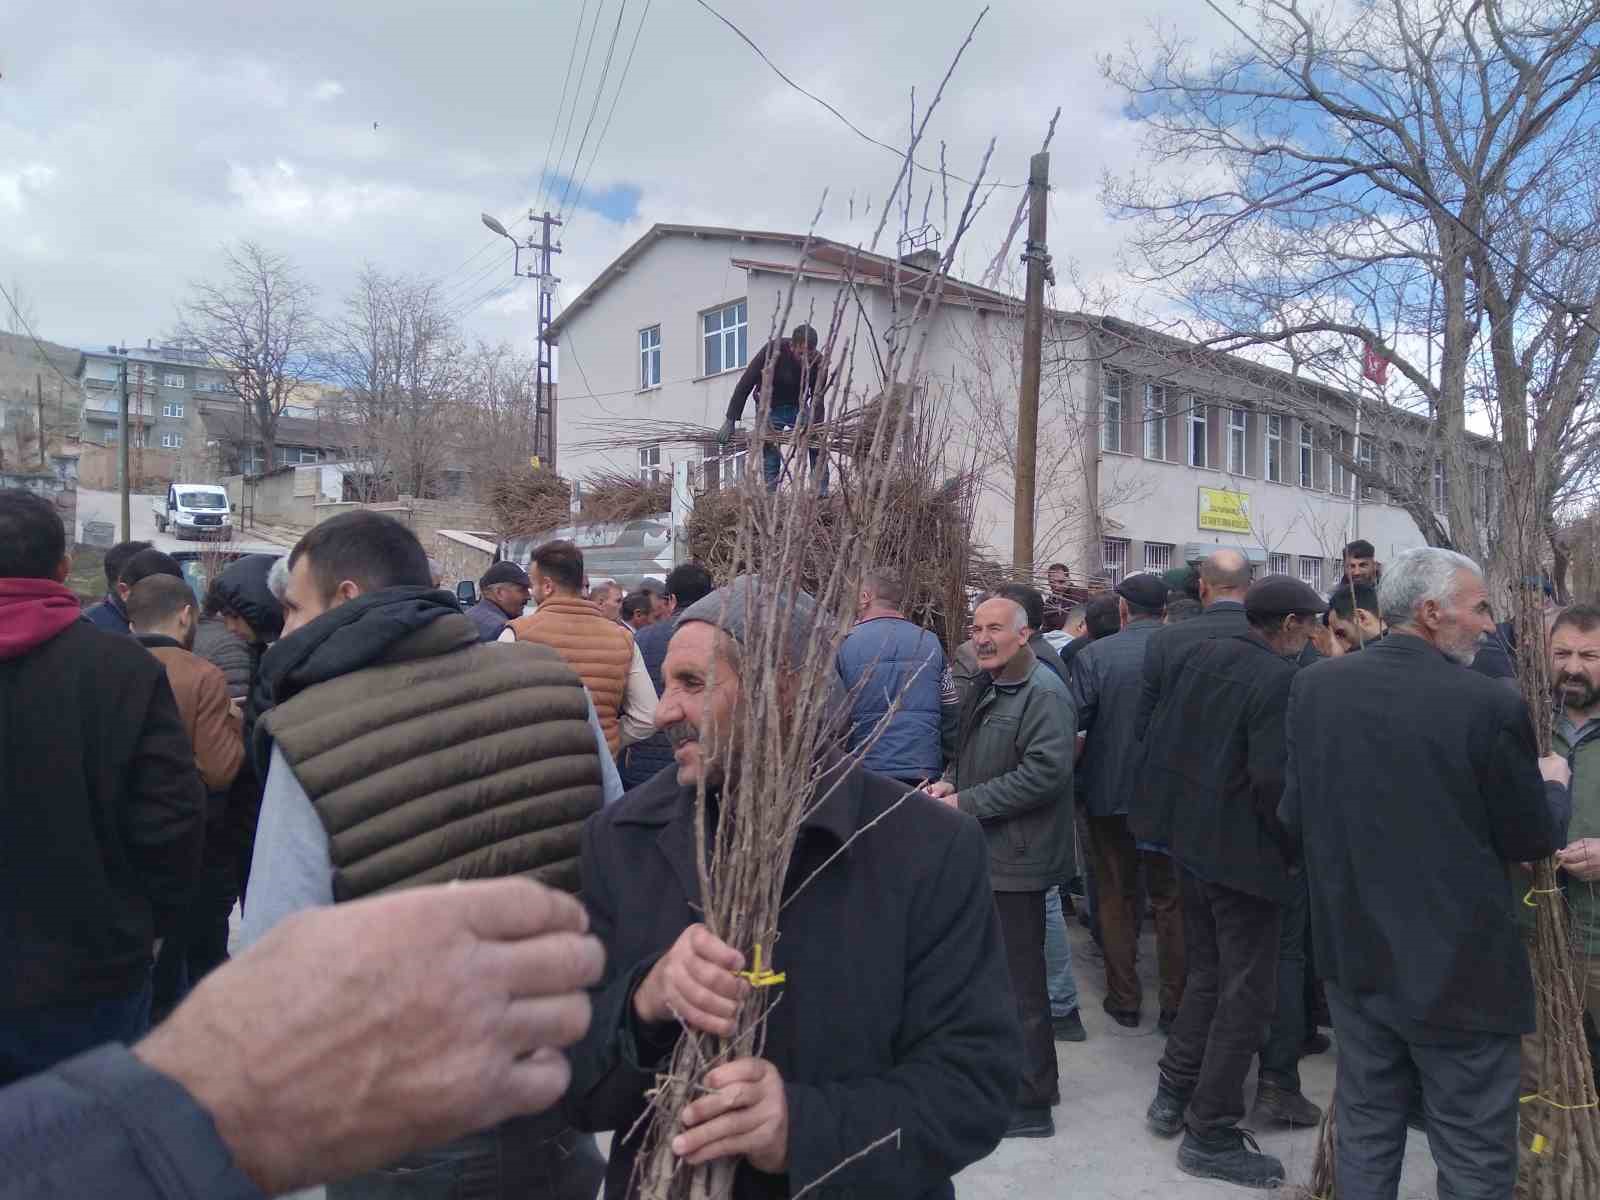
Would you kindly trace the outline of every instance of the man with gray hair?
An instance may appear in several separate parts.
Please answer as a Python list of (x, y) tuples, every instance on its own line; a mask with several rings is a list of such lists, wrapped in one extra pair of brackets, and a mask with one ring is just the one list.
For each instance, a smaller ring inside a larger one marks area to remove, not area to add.
[(1076, 722), (1072, 697), (1066, 684), (1037, 658), (1028, 645), (1029, 617), (1019, 602), (999, 594), (978, 605), (973, 618), (973, 645), (979, 669), (962, 704), (958, 755), (929, 793), (979, 820), (988, 841), (990, 871), (1024, 1043), (1024, 1069), (1007, 1137), (1049, 1137), (1055, 1133), (1050, 1107), (1059, 1100), (1058, 1074), (1045, 960), (1046, 894), (1064, 877), (1075, 856), (1071, 800)]
[[(1563, 845), (1570, 808), (1568, 763), (1556, 756), (1538, 757), (1533, 729), (1521, 696), (1465, 668), (1492, 622), (1482, 571), (1473, 561), (1450, 550), (1427, 548), (1406, 552), (1384, 572), (1378, 602), (1390, 635), (1359, 653), (1328, 660), (1295, 675), (1286, 716), (1287, 766), (1280, 820), (1300, 846), (1308, 885), (1316, 966), (1325, 982), (1340, 1049), (1337, 1165), (1340, 1200), (1392, 1200), (1398, 1187), (1411, 1088), (1420, 1080), (1429, 1139), (1438, 1165), (1441, 1196), (1499, 1198), (1512, 1194), (1516, 1173), (1520, 1036), (1534, 1029), (1534, 995), (1527, 957), (1506, 904), (1507, 867), (1547, 857)], [(1360, 782), (1349, 779), (1351, 761), (1362, 765)]]

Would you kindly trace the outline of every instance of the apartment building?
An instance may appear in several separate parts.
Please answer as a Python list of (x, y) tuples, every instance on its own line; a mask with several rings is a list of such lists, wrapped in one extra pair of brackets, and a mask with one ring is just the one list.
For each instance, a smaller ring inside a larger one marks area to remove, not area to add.
[[(1078, 573), (1163, 570), (1225, 544), (1245, 551), (1263, 572), (1293, 574), (1324, 590), (1337, 579), (1339, 549), (1355, 535), (1374, 542), (1381, 560), (1425, 542), (1415, 518), (1396, 498), (1423, 493), (1422, 508), (1444, 509), (1443, 480), (1433, 461), (1427, 424), (1383, 405), (1380, 395), (1354, 396), (1117, 320), (1054, 311), (1047, 316), (1039, 433), (1035, 562), (1065, 561)], [(599, 275), (554, 321), (548, 337), (560, 350), (562, 389), (555, 415), (560, 471), (570, 479), (617, 471), (669, 478), (676, 462), (688, 460), (701, 484), (735, 478), (748, 467), (742, 454), (721, 455), (710, 441), (629, 445), (649, 425), (717, 427), (744, 367), (767, 338), (803, 319), (847, 348), (834, 356), (858, 400), (881, 394), (883, 365), (897, 341), (921, 355), (915, 385), (944, 445), (947, 471), (974, 470), (981, 481), (974, 533), (1002, 562), (1011, 560), (1015, 412), (1020, 370), (1021, 305), (1015, 297), (953, 278), (940, 284), (938, 306), (915, 324), (907, 316), (937, 259), (924, 252), (900, 260), (794, 234), (687, 225), (656, 225)], [(1475, 503), (1487, 527), (1495, 520), (1494, 445), (1475, 439)]]

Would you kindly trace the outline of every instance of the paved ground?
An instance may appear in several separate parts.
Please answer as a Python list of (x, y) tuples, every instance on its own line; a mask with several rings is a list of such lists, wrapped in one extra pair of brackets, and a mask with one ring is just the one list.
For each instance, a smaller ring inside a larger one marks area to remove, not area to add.
[[(169, 534), (159, 534), (156, 529), (150, 496), (134, 495), (130, 497), (131, 539), (151, 541), (158, 548), (165, 551), (202, 549), (211, 546), (229, 551), (247, 553), (262, 552), (283, 554), (284, 546), (236, 534), (235, 539), (227, 542), (181, 540)], [(98, 491), (79, 488), (78, 497), (76, 541), (82, 542), (82, 525), (88, 521), (105, 521), (120, 531), (120, 497), (116, 491)]]
[[(1074, 921), (1071, 926), (1076, 973), (1089, 1040), (1079, 1044), (1057, 1044), (1063, 1105), (1055, 1109), (1057, 1132), (1053, 1139), (1006, 1141), (990, 1156), (957, 1177), (959, 1200), (1049, 1200), (1069, 1196), (1076, 1200), (1244, 1200), (1249, 1191), (1187, 1177), (1175, 1167), (1176, 1142), (1163, 1142), (1146, 1132), (1142, 1117), (1152, 1095), (1163, 1042), (1151, 1023), (1138, 1030), (1124, 1030), (1103, 1014), (1104, 968), (1087, 958), (1091, 939)], [(1316, 1131), (1260, 1132), (1261, 1147), (1283, 1159), (1291, 1185), (1306, 1183), (1315, 1151)], [(1433, 1163), (1423, 1134), (1411, 1132), (1400, 1191), (1401, 1200), (1437, 1200)], [(1325, 1106), (1332, 1092), (1337, 1047), (1327, 1054), (1302, 1060), (1303, 1089), (1314, 1101)], [(1155, 1014), (1153, 934), (1146, 933), (1139, 967), (1146, 986), (1145, 1011)], [(301, 1194), (296, 1200), (321, 1200), (321, 1190)], [(1247, 1105), (1253, 1095), (1253, 1076), (1247, 1087)]]

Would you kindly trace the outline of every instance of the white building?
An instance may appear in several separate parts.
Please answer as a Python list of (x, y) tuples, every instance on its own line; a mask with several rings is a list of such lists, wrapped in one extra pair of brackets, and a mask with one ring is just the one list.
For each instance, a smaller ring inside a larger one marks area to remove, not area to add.
[[(1377, 486), (1357, 487), (1352, 467), (1364, 466), (1427, 496), (1431, 459), (1425, 424), (1382, 407), (1375, 395), (1364, 400), (1115, 320), (1056, 311), (1047, 320), (1039, 435), (1036, 564), (1065, 560), (1076, 574), (1164, 569), (1224, 544), (1244, 549), (1266, 571), (1295, 574), (1322, 589), (1332, 585), (1342, 544), (1358, 535), (1374, 543), (1381, 561), (1425, 542), (1412, 516)], [(747, 360), (773, 332), (807, 319), (826, 340), (836, 312), (851, 392), (866, 399), (882, 392), (880, 365), (894, 337), (907, 337), (904, 308), (928, 282), (926, 257), (896, 260), (814, 240), (801, 265), (804, 236), (699, 226), (656, 225), (608, 267), (553, 321), (548, 338), (560, 348), (562, 384), (556, 409), (557, 468), (571, 480), (613, 471), (666, 475), (683, 458), (727, 476), (745, 464), (715, 459), (715, 447), (671, 444), (618, 448), (618, 431), (648, 429), (648, 422), (716, 428)], [(1014, 437), (1021, 321), (1017, 298), (950, 279), (932, 316), (910, 334), (925, 339), (916, 383), (945, 421), (949, 470), (975, 468), (982, 481), (975, 532), (1001, 561), (1011, 560)], [(1487, 442), (1481, 445), (1482, 512), (1489, 523), (1494, 489)], [(1443, 508), (1442, 482), (1434, 486), (1433, 509)], [(890, 303), (897, 284), (902, 312)]]

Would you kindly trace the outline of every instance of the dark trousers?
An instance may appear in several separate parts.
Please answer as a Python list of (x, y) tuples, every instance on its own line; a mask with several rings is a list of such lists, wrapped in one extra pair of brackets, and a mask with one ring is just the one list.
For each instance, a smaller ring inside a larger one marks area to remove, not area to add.
[[(1253, 1058), (1262, 1047), (1276, 996), (1276, 972), (1279, 949), (1280, 906), (1264, 899), (1201, 881), (1184, 871), (1181, 882), (1188, 969), (1187, 986), (1159, 1068), (1169, 1086), (1190, 1097), (1185, 1119), (1188, 1129), (1202, 1135), (1236, 1125), (1244, 1115), (1243, 1086)], [(1346, 1200), (1341, 1179), (1340, 1200)]]
[[(763, 477), (768, 490), (776, 490), (785, 468), (786, 454), (797, 454), (798, 450), (793, 447), (782, 447), (770, 441), (763, 443)], [(804, 428), (809, 422), (800, 422), (798, 407), (775, 407), (769, 412), (768, 427), (772, 434), (789, 432), (799, 424)], [(807, 451), (810, 468), (814, 472), (818, 467), (819, 449), (813, 448)], [(825, 462), (822, 469), (824, 473), (820, 485), (820, 494), (826, 496), (828, 492), (827, 466)]]
[(1336, 1098), (1336, 1170), (1339, 1200), (1395, 1200), (1406, 1141), (1406, 1118), (1415, 1081), (1421, 1082), (1425, 1126), (1438, 1173), (1438, 1193), (1456, 1200), (1503, 1200), (1513, 1194), (1517, 1171), (1518, 1088), (1521, 1050), (1517, 1035), (1439, 1029), (1381, 1019), (1369, 1001), (1356, 1000), (1330, 983), (1326, 988), (1340, 1054)]
[(1138, 1013), (1142, 996), (1136, 968), (1138, 929), (1138, 878), (1141, 861), (1145, 869), (1146, 885), (1155, 918), (1159, 979), (1159, 1006), (1163, 1012), (1177, 1011), (1183, 996), (1185, 972), (1184, 918), (1173, 860), (1162, 853), (1138, 850), (1125, 816), (1090, 816), (1086, 817), (1096, 891), (1096, 908), (1105, 963), (1107, 992), (1105, 1007), (1111, 1011)]
[(594, 1200), (605, 1177), (605, 1164), (592, 1135), (577, 1132), (564, 1124), (557, 1109), (539, 1116), (518, 1118), (371, 1172), (326, 1187), (327, 1200), (526, 1200), (530, 1197), (552, 1200)]
[(1292, 1091), (1300, 1091), (1299, 1056), (1307, 1031), (1305, 997), (1305, 980), (1307, 969), (1306, 941), (1307, 885), (1303, 872), (1291, 879), (1291, 900), (1282, 907), (1278, 951), (1276, 1002), (1266, 1042), (1260, 1051), (1260, 1079)]
[(235, 865), (231, 860), (205, 863), (191, 903), (163, 941), (157, 957), (152, 978), (151, 1023), (156, 1024), (163, 1020), (205, 976), (228, 960), (229, 916), (237, 899)]
[(47, 1069), (109, 1041), (130, 1045), (148, 1032), (151, 994), (148, 976), (132, 993), (91, 1002), (38, 1009), (0, 1011), (0, 1088)]
[(1047, 984), (1044, 950), (1045, 932), (1045, 891), (1028, 892), (995, 892), (994, 897), (1003, 937), (1008, 968), (1022, 1030), (1024, 1065), (1016, 1102), (1019, 1108), (1039, 1108), (1052, 1106), (1058, 1094), (1058, 1074)]

